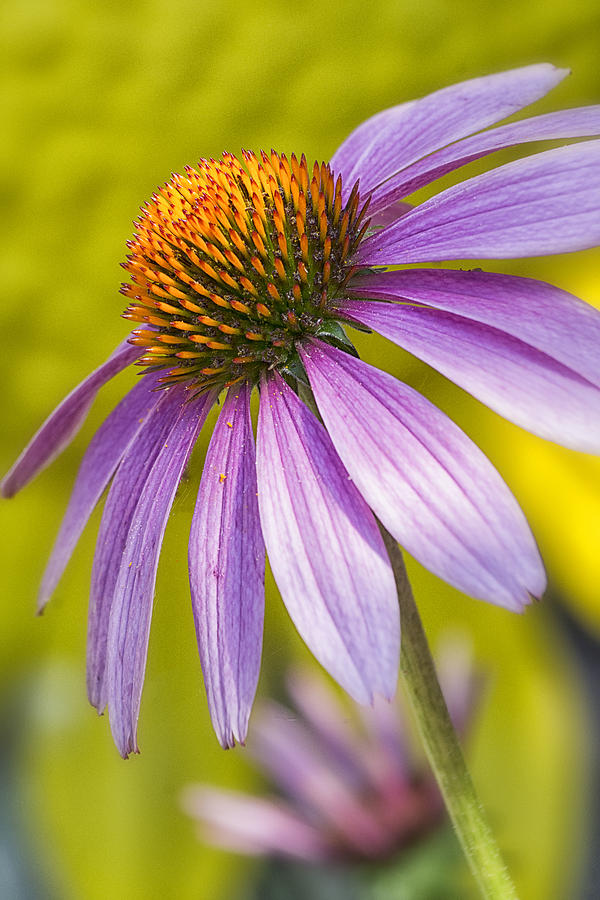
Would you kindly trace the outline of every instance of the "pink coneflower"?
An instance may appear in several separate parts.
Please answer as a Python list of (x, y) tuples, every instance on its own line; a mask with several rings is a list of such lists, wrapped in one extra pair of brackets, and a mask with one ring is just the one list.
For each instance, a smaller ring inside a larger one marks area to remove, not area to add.
[[(544, 591), (545, 577), (533, 537), (512, 495), (489, 461), (459, 428), (414, 389), (357, 358), (345, 327), (372, 328), (436, 368), (499, 413), (541, 436), (589, 453), (600, 447), (600, 314), (559, 288), (534, 280), (476, 271), (421, 269), (386, 271), (377, 267), (444, 260), (516, 257), (580, 250), (600, 243), (600, 141), (581, 142), (521, 159), (453, 186), (409, 211), (399, 201), (440, 176), (505, 146), (600, 133), (600, 107), (570, 109), (482, 131), (548, 93), (567, 73), (547, 65), (537, 65), (459, 84), (378, 114), (358, 127), (325, 165), (275, 153), (206, 160), (171, 179), (144, 207), (129, 247), (126, 318), (141, 323), (106, 362), (71, 393), (45, 423), (3, 481), (3, 494), (10, 497), (59, 453), (74, 436), (101, 385), (132, 362), (145, 367), (143, 375), (99, 429), (86, 452), (40, 591), (40, 609), (53, 591), (94, 506), (110, 481), (93, 568), (89, 622), (88, 685), (90, 700), (101, 711), (108, 705), (114, 737), (122, 755), (134, 752), (159, 552), (175, 492), (205, 417), (222, 394), (221, 411), (211, 440), (192, 523), (189, 556), (193, 611), (213, 724), (224, 747), (244, 739), (259, 672), (263, 620), (265, 547), (284, 602), (300, 633), (317, 658), (353, 697), (362, 702), (394, 694), (399, 654), (399, 621), (394, 579), (375, 517), (424, 566), (468, 594), (516, 611)], [(254, 388), (260, 393), (256, 455), (249, 403)], [(301, 399), (304, 381), (311, 387), (322, 422)]]
[[(245, 854), (291, 857), (307, 862), (389, 860), (438, 829), (445, 820), (444, 804), (434, 778), (415, 748), (401, 707), (377, 698), (373, 707), (354, 707), (341, 701), (322, 678), (301, 669), (288, 675), (288, 690), (296, 710), (270, 701), (259, 703), (252, 721), (250, 754), (275, 792), (259, 796), (199, 784), (186, 787), (182, 799), (184, 808), (197, 822), (202, 841)], [(455, 728), (464, 736), (472, 714), (478, 685), (463, 647), (446, 645), (440, 674)]]

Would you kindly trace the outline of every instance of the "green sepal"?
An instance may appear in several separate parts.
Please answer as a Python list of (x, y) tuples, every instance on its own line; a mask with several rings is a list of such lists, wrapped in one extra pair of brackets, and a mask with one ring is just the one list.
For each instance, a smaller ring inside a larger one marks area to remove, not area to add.
[(299, 355), (295, 349), (290, 354), (285, 364), (285, 365), (279, 367), (279, 371), (286, 379), (291, 378), (309, 387), (310, 383), (303, 364)]
[(344, 351), (359, 359), (359, 355), (353, 344), (347, 335), (343, 327), (337, 320), (327, 318), (319, 328), (316, 337)]

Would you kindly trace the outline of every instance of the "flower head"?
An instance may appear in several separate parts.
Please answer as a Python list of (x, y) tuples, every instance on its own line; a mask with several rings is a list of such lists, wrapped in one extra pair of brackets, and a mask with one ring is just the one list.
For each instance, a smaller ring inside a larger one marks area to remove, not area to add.
[[(41, 609), (55, 588), (91, 511), (110, 482), (92, 572), (88, 650), (88, 694), (99, 711), (108, 706), (115, 740), (123, 756), (137, 749), (136, 736), (159, 551), (174, 495), (206, 415), (222, 393), (222, 407), (208, 450), (191, 528), (189, 562), (192, 605), (212, 719), (224, 747), (244, 739), (260, 666), (266, 548), (278, 587), (298, 630), (317, 658), (353, 697), (362, 702), (394, 693), (399, 649), (399, 624), (394, 579), (375, 517), (427, 568), (468, 594), (516, 611), (544, 591), (545, 577), (533, 537), (512, 495), (488, 460), (460, 429), (415, 390), (357, 358), (347, 328), (372, 329), (419, 357), (502, 415), (541, 436), (590, 453), (600, 447), (600, 315), (578, 299), (543, 282), (474, 270), (411, 268), (384, 270), (380, 266), (557, 253), (592, 247), (600, 242), (600, 140), (576, 143), (526, 157), (450, 187), (413, 209), (402, 201), (415, 190), (500, 148), (538, 140), (573, 138), (600, 133), (600, 107), (573, 109), (488, 128), (547, 93), (567, 74), (546, 64), (461, 83), (381, 113), (356, 128), (327, 164), (309, 166), (304, 157), (244, 153), (240, 162), (229, 153), (175, 176), (144, 207), (129, 249), (126, 318), (141, 324), (102, 365), (70, 394), (44, 424), (3, 481), (3, 494), (10, 497), (58, 454), (76, 433), (101, 385), (133, 362), (146, 368), (141, 378), (98, 430), (84, 457), (40, 591)], [(249, 401), (255, 387), (261, 395), (255, 448)], [(321, 421), (300, 398), (311, 388)]]
[(221, 160), (202, 160), (197, 169), (186, 167), (185, 176), (174, 175), (146, 206), (137, 224), (135, 239), (129, 245), (131, 253), (125, 266), (133, 279), (121, 289), (131, 302), (123, 317), (152, 326), (135, 331), (130, 342), (144, 349), (138, 364), (156, 370), (166, 369), (160, 384), (184, 383), (200, 391), (223, 388), (245, 381), (257, 384), (264, 369), (285, 371), (297, 356), (296, 345), (303, 336), (329, 337), (336, 318), (333, 302), (342, 298), (352, 271), (350, 261), (369, 225), (355, 184), (345, 204), (342, 200), (342, 177), (334, 178), (329, 165), (315, 163), (310, 170), (304, 157), (289, 159), (272, 151), (259, 157), (244, 150), (241, 164), (231, 153), (224, 153)]
[[(270, 701), (260, 703), (253, 719), (249, 753), (277, 792), (274, 796), (262, 797), (201, 785), (189, 785), (182, 796), (184, 808), (198, 822), (200, 836), (204, 841), (246, 854), (285, 856), (312, 862), (344, 860), (357, 862), (391, 859), (438, 828), (445, 819), (444, 805), (433, 776), (415, 750), (400, 706), (377, 699), (373, 707), (349, 707), (331, 689), (324, 679), (301, 669), (289, 674), (288, 689), (296, 711)], [(444, 689), (456, 729), (465, 734), (472, 714), (477, 686), (465, 648), (448, 645), (441, 673), (445, 676)]]

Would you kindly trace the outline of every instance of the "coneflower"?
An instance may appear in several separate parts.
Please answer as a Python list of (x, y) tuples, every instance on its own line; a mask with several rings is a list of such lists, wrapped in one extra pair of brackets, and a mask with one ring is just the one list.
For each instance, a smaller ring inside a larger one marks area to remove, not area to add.
[[(459, 428), (417, 391), (357, 358), (347, 328), (374, 329), (443, 373), (500, 414), (541, 436), (589, 453), (600, 447), (600, 315), (578, 299), (540, 281), (478, 271), (379, 268), (444, 260), (518, 257), (580, 250), (600, 243), (600, 141), (581, 142), (520, 159), (450, 187), (413, 209), (400, 201), (422, 186), (500, 148), (543, 139), (576, 138), (600, 133), (600, 107), (565, 110), (482, 131), (548, 93), (567, 73), (548, 65), (536, 65), (459, 84), (378, 114), (355, 129), (326, 165), (274, 152), (206, 160), (174, 177), (145, 204), (129, 246), (126, 318), (140, 324), (107, 361), (68, 396), (42, 427), (2, 483), (3, 494), (10, 497), (58, 454), (76, 433), (101, 385), (133, 362), (144, 367), (143, 375), (96, 433), (84, 458), (40, 591), (40, 609), (50, 597), (92, 510), (110, 481), (93, 568), (89, 622), (88, 685), (90, 700), (100, 711), (108, 706), (115, 741), (123, 756), (137, 749), (136, 736), (160, 546), (175, 493), (206, 415), (222, 394), (222, 407), (209, 447), (192, 524), (189, 559), (193, 611), (212, 719), (222, 745), (244, 740), (260, 667), (263, 618), (265, 549), (284, 602), (304, 640), (323, 665), (357, 701), (394, 694), (398, 665), (400, 622), (393, 574), (376, 518), (423, 566), (472, 596), (518, 611), (545, 588), (545, 576), (535, 543), (518, 505), (491, 463)], [(256, 452), (249, 403), (255, 388), (260, 394)]]

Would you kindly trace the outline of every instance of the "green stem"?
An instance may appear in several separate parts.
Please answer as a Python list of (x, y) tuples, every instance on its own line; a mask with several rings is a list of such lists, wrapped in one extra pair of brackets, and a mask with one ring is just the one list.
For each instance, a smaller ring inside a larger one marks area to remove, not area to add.
[(427, 640), (408, 580), (401, 552), (395, 539), (380, 525), (395, 576), (399, 599), (402, 629), (401, 672), (415, 715), (428, 758), (443, 796), (448, 812), (470, 868), (480, 887), (483, 896), (492, 900), (517, 900), (516, 891), (492, 833), (484, 811), (478, 799), (441, 691)]

